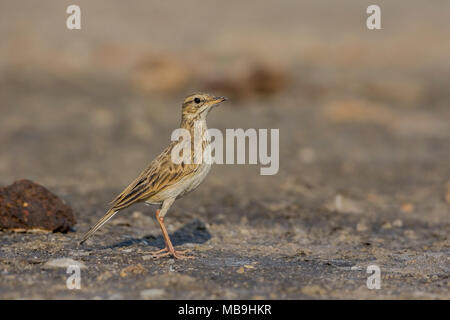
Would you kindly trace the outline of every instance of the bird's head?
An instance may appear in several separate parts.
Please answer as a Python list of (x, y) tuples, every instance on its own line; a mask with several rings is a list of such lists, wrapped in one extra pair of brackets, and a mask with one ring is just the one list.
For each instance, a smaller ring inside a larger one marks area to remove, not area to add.
[(224, 97), (218, 97), (205, 93), (195, 93), (186, 97), (183, 103), (182, 108), (182, 118), (186, 120), (201, 119), (205, 119), (210, 110), (215, 106), (216, 106), (222, 102), (228, 100)]

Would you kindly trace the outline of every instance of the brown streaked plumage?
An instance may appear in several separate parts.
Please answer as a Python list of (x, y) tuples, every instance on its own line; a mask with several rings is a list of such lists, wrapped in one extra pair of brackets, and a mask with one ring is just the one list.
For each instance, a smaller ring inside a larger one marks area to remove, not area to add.
[[(157, 257), (172, 255), (176, 258), (184, 258), (183, 252), (176, 251), (171, 242), (164, 224), (164, 217), (168, 210), (175, 200), (198, 187), (206, 176), (210, 168), (210, 164), (203, 162), (198, 164), (194, 163), (177, 163), (172, 161), (171, 156), (172, 150), (180, 142), (172, 141), (168, 147), (157, 157), (151, 163), (139, 176), (112, 201), (110, 209), (83, 237), (80, 244), (84, 242), (119, 211), (139, 202), (160, 205), (160, 207), (156, 212), (156, 217), (158, 221), (166, 244), (165, 248), (154, 253)], [(223, 97), (216, 97), (203, 93), (195, 93), (186, 97), (182, 106), (182, 118), (180, 127), (189, 131), (193, 140), (196, 123), (204, 134), (207, 130), (206, 121), (206, 116), (213, 107), (227, 99)], [(201, 150), (203, 151), (209, 142), (201, 139)], [(191, 143), (191, 152), (194, 152), (194, 143)]]

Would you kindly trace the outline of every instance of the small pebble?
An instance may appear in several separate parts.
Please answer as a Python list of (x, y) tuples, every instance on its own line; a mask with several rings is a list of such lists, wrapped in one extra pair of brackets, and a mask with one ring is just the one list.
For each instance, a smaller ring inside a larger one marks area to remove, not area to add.
[(140, 294), (141, 298), (146, 299), (155, 299), (160, 297), (164, 295), (165, 294), (165, 290), (163, 289), (148, 289), (140, 292)]
[(86, 268), (86, 265), (82, 262), (78, 261), (68, 258), (61, 258), (57, 259), (53, 259), (48, 261), (44, 264), (44, 268), (68, 268), (69, 266), (73, 266), (75, 265), (80, 267), (81, 268)]

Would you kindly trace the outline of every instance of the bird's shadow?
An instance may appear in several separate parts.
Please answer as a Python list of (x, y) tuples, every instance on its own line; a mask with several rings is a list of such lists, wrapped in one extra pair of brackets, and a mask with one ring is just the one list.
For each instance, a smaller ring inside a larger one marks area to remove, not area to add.
[[(199, 244), (204, 243), (211, 239), (211, 235), (207, 229), (205, 224), (197, 218), (193, 220), (174, 232), (173, 234), (169, 234), (171, 240), (174, 246), (182, 245), (188, 243), (195, 243)], [(144, 243), (147, 245), (157, 247), (161, 249), (165, 247), (165, 243), (162, 235), (155, 236), (153, 235), (148, 235), (141, 238), (136, 238), (128, 239), (112, 245), (104, 247), (104, 249), (112, 248), (125, 247), (130, 246), (137, 243)]]

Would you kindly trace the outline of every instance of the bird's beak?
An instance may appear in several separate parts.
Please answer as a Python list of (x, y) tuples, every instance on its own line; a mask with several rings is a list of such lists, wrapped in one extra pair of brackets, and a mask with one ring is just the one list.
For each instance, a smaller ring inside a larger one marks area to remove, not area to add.
[(213, 102), (214, 106), (216, 104), (218, 104), (227, 100), (227, 98), (223, 97), (215, 97), (213, 98)]

